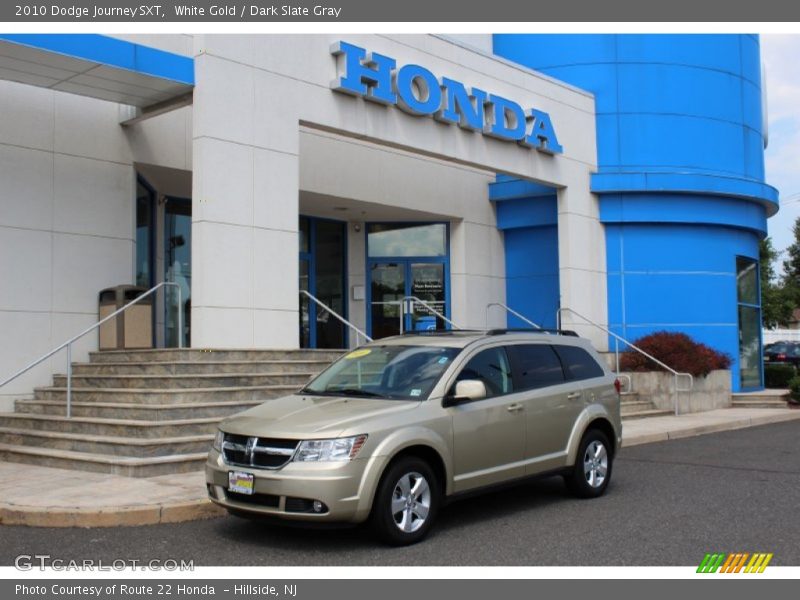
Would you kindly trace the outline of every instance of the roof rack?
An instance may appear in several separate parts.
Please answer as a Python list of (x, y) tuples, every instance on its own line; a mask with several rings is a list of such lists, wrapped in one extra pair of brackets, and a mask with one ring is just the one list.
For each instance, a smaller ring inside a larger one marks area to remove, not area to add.
[(408, 336), (443, 335), (480, 334), (494, 336), (515, 333), (529, 333), (570, 336), (575, 337), (579, 337), (577, 333), (573, 330), (553, 329), (510, 328), (498, 328), (489, 330), (477, 329), (463, 329), (451, 330), (445, 329), (410, 331), (406, 331), (399, 335)]
[(499, 329), (493, 329), (486, 331), (486, 335), (500, 335), (512, 333), (541, 333), (555, 335), (562, 335), (566, 336), (579, 337), (577, 333), (573, 330), (553, 329), (548, 329), (542, 328), (538, 329), (524, 328), (503, 328)]
[(412, 330), (406, 331), (398, 335), (409, 336), (441, 335), (445, 334), (449, 335), (468, 334), (481, 334), (485, 333), (485, 330), (475, 329), (434, 329), (432, 330)]

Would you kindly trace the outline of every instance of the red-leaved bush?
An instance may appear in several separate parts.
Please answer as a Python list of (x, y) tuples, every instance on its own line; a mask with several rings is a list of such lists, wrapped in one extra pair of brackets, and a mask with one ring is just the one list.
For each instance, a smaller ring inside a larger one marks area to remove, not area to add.
[[(731, 357), (695, 340), (683, 333), (660, 331), (645, 336), (634, 342), (635, 345), (677, 371), (690, 373), (694, 376), (706, 376), (711, 370), (726, 369), (731, 365)], [(629, 350), (621, 354), (620, 366), (622, 371), (664, 371), (662, 367), (634, 350)]]

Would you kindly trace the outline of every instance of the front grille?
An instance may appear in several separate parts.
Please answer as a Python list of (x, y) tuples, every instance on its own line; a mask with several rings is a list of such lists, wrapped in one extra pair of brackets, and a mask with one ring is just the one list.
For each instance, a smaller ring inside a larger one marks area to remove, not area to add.
[(230, 434), (226, 433), (222, 445), (223, 457), (226, 463), (240, 466), (273, 469), (278, 469), (290, 461), (299, 442), (295, 440), (264, 438)]
[(250, 495), (233, 492), (226, 490), (226, 493), (228, 500), (241, 503), (276, 508), (279, 506), (280, 496), (267, 494), (254, 494)]

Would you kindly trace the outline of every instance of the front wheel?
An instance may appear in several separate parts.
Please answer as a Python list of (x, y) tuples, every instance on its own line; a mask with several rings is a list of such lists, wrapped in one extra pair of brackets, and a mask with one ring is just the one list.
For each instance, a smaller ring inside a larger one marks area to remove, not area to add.
[(393, 545), (406, 545), (415, 543), (423, 539), (430, 529), (438, 511), (440, 500), (439, 486), (434, 473), (427, 463), (417, 457), (405, 457), (392, 464), (383, 476), (375, 496), (372, 512), (372, 525), (378, 535), (385, 541)]
[(592, 498), (601, 496), (606, 490), (612, 473), (613, 455), (609, 442), (604, 433), (596, 429), (591, 429), (584, 434), (579, 447), (575, 465), (570, 474), (565, 476), (565, 482), (572, 493), (576, 496), (582, 498)]

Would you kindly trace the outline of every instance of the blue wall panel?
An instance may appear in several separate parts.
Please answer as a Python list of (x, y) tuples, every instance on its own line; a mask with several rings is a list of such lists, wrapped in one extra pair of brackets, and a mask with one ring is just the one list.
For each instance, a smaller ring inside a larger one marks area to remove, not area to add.
[[(557, 226), (552, 225), (509, 229), (504, 232), (507, 287), (506, 305), (545, 328), (555, 328), (555, 315), (559, 305), (558, 240)], [(508, 318), (508, 327), (530, 327), (510, 314)]]
[[(758, 240), (766, 234), (766, 217), (777, 210), (777, 191), (764, 183), (760, 56), (757, 35), (663, 35), (635, 34), (515, 35), (494, 35), (494, 53), (595, 93), (599, 173), (592, 177), (592, 190), (599, 195), (601, 218), (606, 228), (609, 323), (632, 339), (659, 329), (684, 332), (738, 359), (738, 321), (736, 287), (736, 255), (758, 257)], [(536, 292), (532, 286), (509, 279), (508, 298)], [(738, 388), (738, 364), (734, 364), (733, 385)], [(532, 244), (531, 238), (513, 240), (515, 245)]]

